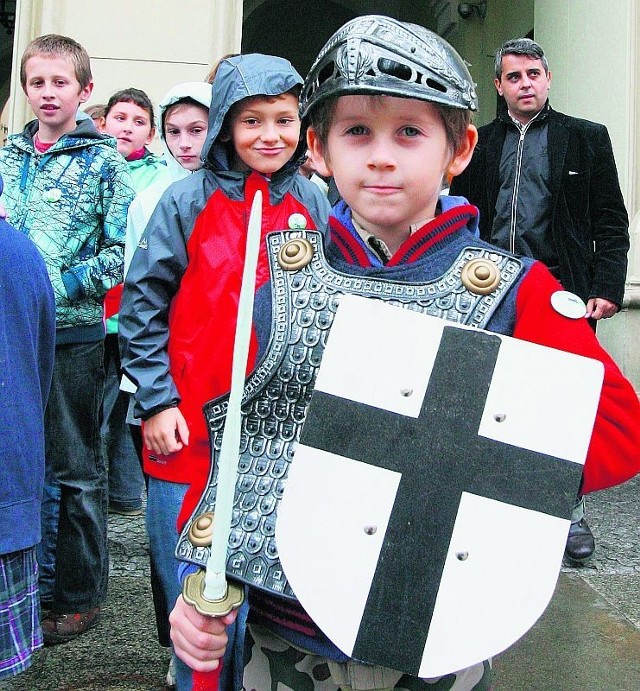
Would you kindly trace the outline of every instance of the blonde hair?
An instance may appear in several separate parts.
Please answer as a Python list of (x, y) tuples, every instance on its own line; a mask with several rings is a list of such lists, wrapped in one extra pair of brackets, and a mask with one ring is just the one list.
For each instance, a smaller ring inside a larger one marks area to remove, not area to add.
[(106, 104), (95, 104), (84, 108), (84, 112), (88, 115), (94, 120), (99, 119), (105, 116)]
[(230, 58), (239, 56), (239, 53), (229, 53), (222, 56), (211, 68), (204, 79), (204, 81), (212, 85), (221, 62)]
[(20, 68), (20, 77), (23, 91), (26, 87), (27, 76), (26, 71), (26, 63), (33, 56), (45, 56), (52, 57), (59, 56), (69, 58), (73, 65), (76, 77), (82, 89), (88, 86), (92, 79), (89, 55), (84, 47), (72, 38), (56, 34), (49, 34), (38, 37), (29, 43), (22, 56)]

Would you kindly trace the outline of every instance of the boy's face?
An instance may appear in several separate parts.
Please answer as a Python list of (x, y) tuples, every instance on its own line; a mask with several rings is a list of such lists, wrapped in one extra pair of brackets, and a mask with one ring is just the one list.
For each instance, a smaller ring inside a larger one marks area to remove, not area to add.
[(386, 96), (350, 95), (338, 98), (329, 130), (326, 149), (322, 148), (313, 128), (308, 129), (308, 142), (320, 175), (333, 175), (340, 194), (350, 207), (355, 218), (366, 230), (379, 237), (396, 237), (403, 241), (408, 235), (410, 226), (433, 218), (443, 178), (447, 172), (458, 174), (467, 164), (475, 143), (475, 128), (470, 127), (467, 139), (459, 152), (452, 154), (441, 117), (435, 106), (425, 101)]
[(194, 104), (179, 104), (169, 108), (165, 117), (164, 128), (165, 141), (170, 152), (183, 168), (192, 171), (199, 169), (202, 165), (200, 157), (208, 129), (208, 109)]
[(290, 160), (298, 146), (301, 126), (298, 111), (298, 99), (292, 94), (287, 93), (272, 97), (259, 97), (247, 100), (236, 113), (231, 124), (230, 135), (237, 157), (236, 169), (241, 170), (251, 169), (268, 176), (280, 169)]
[(79, 105), (89, 99), (93, 86), (92, 82), (82, 89), (77, 79), (72, 61), (65, 56), (45, 56), (35, 55), (27, 60), (25, 67), (26, 78), (25, 91), (29, 104), (40, 123), (38, 135), (42, 142), (55, 142), (63, 135), (76, 128), (76, 115)]
[(155, 128), (152, 127), (150, 116), (147, 110), (132, 102), (121, 101), (115, 104), (103, 120), (102, 131), (116, 138), (117, 142), (117, 148), (121, 155), (126, 158), (133, 153), (140, 150), (151, 142), (155, 133)]

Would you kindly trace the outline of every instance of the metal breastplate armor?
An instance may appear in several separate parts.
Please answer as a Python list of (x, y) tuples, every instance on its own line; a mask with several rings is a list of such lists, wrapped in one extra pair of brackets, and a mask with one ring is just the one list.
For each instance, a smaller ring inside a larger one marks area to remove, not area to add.
[[(272, 327), (266, 354), (246, 381), (243, 399), (242, 438), (231, 531), (228, 543), (227, 574), (232, 579), (286, 598), (295, 599), (280, 565), (274, 536), (278, 504), (284, 492), (289, 465), (293, 458), (312, 393), (325, 345), (341, 295), (349, 293), (382, 300), (410, 309), (477, 328), (484, 328), (503, 297), (522, 271), (522, 262), (499, 250), (476, 247), (465, 247), (444, 275), (430, 282), (409, 284), (340, 273), (326, 262), (320, 232), (294, 230), (271, 233), (267, 238), (272, 294)], [(212, 469), (207, 487), (196, 509), (179, 537), (176, 554), (179, 559), (204, 566), (209, 556), (211, 513), (215, 509), (218, 471), (217, 464), (228, 401), (228, 393), (204, 405), (212, 451)]]

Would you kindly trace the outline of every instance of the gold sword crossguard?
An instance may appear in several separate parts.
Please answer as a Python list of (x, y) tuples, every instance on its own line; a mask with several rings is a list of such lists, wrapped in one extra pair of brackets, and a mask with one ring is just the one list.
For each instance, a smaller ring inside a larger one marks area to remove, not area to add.
[(244, 389), (250, 341), (256, 278), (256, 272), (260, 246), (262, 218), (262, 191), (257, 191), (253, 199), (248, 226), (245, 260), (240, 295), (233, 353), (231, 387), (218, 464), (218, 480), (215, 515), (211, 543), (211, 551), (205, 568), (186, 577), (183, 588), (183, 598), (203, 615), (222, 617), (241, 605), (244, 599), (244, 588), (226, 581), (227, 546), (230, 532), (239, 457), (241, 430), (241, 406)]

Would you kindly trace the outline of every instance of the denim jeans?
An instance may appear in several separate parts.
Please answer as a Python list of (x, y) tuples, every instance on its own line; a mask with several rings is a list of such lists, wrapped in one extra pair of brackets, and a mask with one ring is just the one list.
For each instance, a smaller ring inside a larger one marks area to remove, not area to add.
[(107, 525), (108, 488), (106, 467), (100, 436), (100, 427), (104, 379), (103, 341), (90, 343), (57, 345), (52, 385), (45, 415), (45, 450), (46, 468), (60, 488), (60, 508), (57, 532), (55, 574), (53, 593), (52, 610), (58, 613), (84, 612), (102, 603), (106, 595), (108, 574)]
[(38, 585), (40, 600), (43, 606), (48, 609), (52, 603), (55, 578), (56, 546), (59, 516), (60, 494), (60, 487), (54, 477), (52, 466), (46, 463), (43, 493), (43, 497), (41, 505), (41, 541), (36, 547), (37, 560), (39, 568)]
[[(174, 554), (178, 536), (176, 527), (177, 519), (184, 497), (189, 485), (167, 482), (148, 476), (147, 495), (146, 520), (151, 555), (166, 598), (167, 612), (171, 612), (177, 599), (181, 592), (181, 586), (178, 575), (179, 561)], [(176, 675), (177, 687), (180, 691), (192, 688), (191, 671), (188, 666), (176, 657)]]
[[(178, 536), (176, 526), (177, 519), (188, 485), (168, 482), (148, 477), (146, 520), (151, 553), (167, 599), (167, 611), (171, 612), (182, 589), (178, 574), (179, 561), (174, 554)], [(245, 604), (239, 613), (237, 622), (226, 630), (229, 638), (219, 685), (220, 691), (231, 691), (241, 687), (242, 654), (243, 635), (236, 645), (236, 632), (239, 627), (242, 632), (246, 624), (247, 607)], [(178, 691), (190, 691), (192, 687), (192, 670), (178, 658), (176, 658), (176, 679)]]
[(105, 371), (106, 375), (103, 408), (103, 419), (101, 432), (106, 453), (109, 483), (109, 506), (117, 511), (139, 510), (142, 506), (142, 496), (144, 481), (141, 467), (126, 420), (130, 394), (120, 390), (121, 371), (116, 334), (109, 334), (105, 340)]
[(584, 517), (585, 513), (585, 503), (584, 496), (578, 495), (572, 511), (571, 519), (571, 523), (577, 523), (581, 521)]

